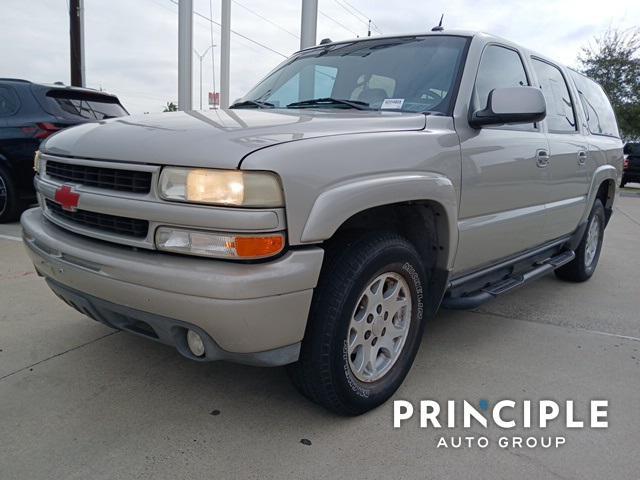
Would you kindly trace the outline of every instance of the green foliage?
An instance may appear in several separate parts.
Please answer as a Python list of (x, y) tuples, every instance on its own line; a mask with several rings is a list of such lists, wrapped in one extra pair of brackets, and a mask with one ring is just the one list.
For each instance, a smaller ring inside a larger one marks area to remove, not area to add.
[(163, 112), (174, 112), (178, 110), (178, 108), (176, 104), (172, 102), (167, 102), (165, 108), (164, 106)]
[(595, 44), (583, 47), (578, 57), (582, 72), (599, 83), (604, 89), (608, 95), (615, 111), (621, 133), (625, 140), (640, 139), (640, 29), (633, 29), (624, 31), (610, 29), (601, 36), (595, 39)]

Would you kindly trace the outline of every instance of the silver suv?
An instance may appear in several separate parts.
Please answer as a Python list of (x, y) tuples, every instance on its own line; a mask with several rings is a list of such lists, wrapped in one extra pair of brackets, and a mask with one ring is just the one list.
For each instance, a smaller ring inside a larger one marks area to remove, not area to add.
[(586, 281), (596, 268), (624, 156), (614, 114), (603, 90), (589, 79), (527, 49), (487, 34), (455, 31), (327, 43), (294, 54), (228, 110), (147, 115), (78, 126), (48, 138), (35, 158), (36, 182), (40, 206), (23, 214), (24, 241), (36, 268), (54, 292), (68, 304), (102, 323), (174, 346), (182, 355), (196, 361), (223, 360), (270, 366), (286, 365), (294, 383), (304, 395), (338, 413), (355, 415), (378, 406), (395, 392), (412, 366), (426, 323), (441, 307), (469, 309), (554, 270), (559, 278), (576, 282)]

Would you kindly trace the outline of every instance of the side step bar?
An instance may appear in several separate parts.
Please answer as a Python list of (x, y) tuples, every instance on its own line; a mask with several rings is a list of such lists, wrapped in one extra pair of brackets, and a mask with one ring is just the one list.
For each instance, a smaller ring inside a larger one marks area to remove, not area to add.
[(557, 268), (570, 262), (575, 258), (575, 253), (571, 250), (566, 250), (544, 261), (534, 263), (532, 269), (524, 273), (509, 276), (501, 280), (488, 285), (480, 289), (470, 293), (455, 297), (445, 297), (442, 302), (441, 307), (448, 309), (464, 310), (476, 308), (482, 304), (498, 296), (511, 291), (553, 271)]

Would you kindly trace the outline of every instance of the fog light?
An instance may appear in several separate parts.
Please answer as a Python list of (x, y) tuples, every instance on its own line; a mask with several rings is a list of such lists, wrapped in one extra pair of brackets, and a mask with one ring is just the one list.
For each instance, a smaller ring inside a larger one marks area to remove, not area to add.
[(190, 350), (195, 356), (199, 357), (203, 356), (205, 352), (205, 348), (203, 340), (199, 334), (192, 330), (188, 330), (187, 335), (187, 340), (188, 346)]

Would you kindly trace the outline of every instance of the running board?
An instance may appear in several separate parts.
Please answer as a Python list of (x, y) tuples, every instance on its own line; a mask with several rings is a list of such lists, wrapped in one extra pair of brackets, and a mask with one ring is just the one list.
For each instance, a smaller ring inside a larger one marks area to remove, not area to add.
[(441, 307), (448, 309), (464, 310), (476, 308), (482, 304), (500, 295), (507, 293), (551, 272), (557, 268), (567, 264), (575, 258), (575, 253), (571, 250), (566, 250), (541, 262), (534, 263), (532, 269), (524, 273), (510, 276), (502, 280), (493, 283), (473, 292), (455, 297), (445, 297), (442, 302)]

